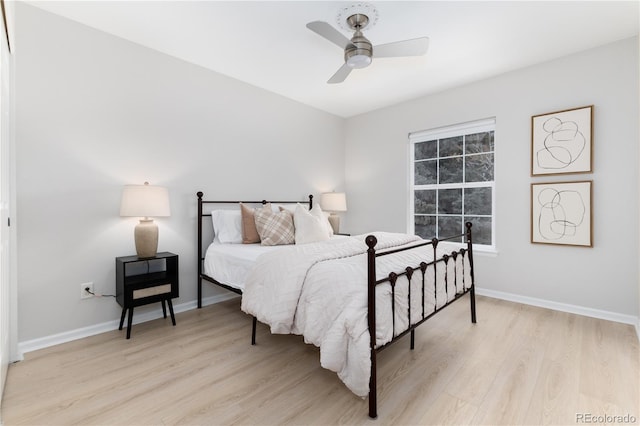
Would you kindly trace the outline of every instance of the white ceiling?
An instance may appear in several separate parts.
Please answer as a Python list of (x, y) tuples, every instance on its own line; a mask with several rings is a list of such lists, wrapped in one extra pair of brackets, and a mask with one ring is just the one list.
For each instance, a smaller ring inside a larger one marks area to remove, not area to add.
[(323, 20), (339, 28), (336, 19), (339, 11), (358, 2), (316, 1), (84, 1), (29, 1), (30, 4), (153, 49), (232, 77), (339, 116), (348, 117), (481, 79), (636, 35), (639, 31), (639, 1), (625, 1), (514, 2), (454, 1), (400, 1), (370, 2), (378, 11), (380, 17), (374, 26), (364, 32), (374, 45), (425, 36), (431, 38), (427, 56), (414, 58), (378, 58), (366, 69), (354, 70), (343, 84), (330, 85), (325, 83), (343, 63), (343, 54), (340, 48), (307, 29), (305, 25), (310, 21)]

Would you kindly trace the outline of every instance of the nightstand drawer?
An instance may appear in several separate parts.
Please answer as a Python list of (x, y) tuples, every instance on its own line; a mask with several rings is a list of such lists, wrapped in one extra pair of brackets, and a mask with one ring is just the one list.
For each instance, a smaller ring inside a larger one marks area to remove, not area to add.
[(160, 285), (137, 290), (133, 290), (133, 299), (139, 299), (152, 296), (171, 293), (172, 289), (171, 284), (163, 284), (165, 285)]

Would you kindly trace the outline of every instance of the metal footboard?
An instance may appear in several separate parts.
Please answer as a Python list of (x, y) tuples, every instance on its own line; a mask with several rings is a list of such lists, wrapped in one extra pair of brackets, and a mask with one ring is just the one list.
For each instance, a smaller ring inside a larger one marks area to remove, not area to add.
[[(415, 344), (415, 328), (423, 323), (438, 312), (468, 293), (470, 297), (471, 321), (476, 324), (476, 317), (471, 222), (466, 222), (466, 233), (439, 240), (435, 238), (428, 242), (408, 247), (376, 253), (375, 247), (377, 240), (375, 236), (369, 234), (365, 241), (368, 247), (367, 254), (368, 298), (368, 322), (370, 337), (371, 371), (369, 389), (369, 415), (372, 419), (377, 417), (377, 376), (376, 359), (377, 353), (409, 333), (411, 334), (410, 347), (413, 351)], [(429, 262), (422, 262), (418, 265), (409, 265), (403, 270), (391, 272), (388, 276), (378, 280), (376, 273), (376, 261), (378, 257), (386, 256), (428, 245), (433, 247), (433, 260)], [(391, 288), (392, 340), (381, 346), (376, 346), (376, 290), (377, 286), (388, 283)], [(406, 276), (408, 281), (407, 328), (396, 333), (396, 283), (400, 276)], [(414, 274), (421, 274), (421, 313), (420, 320), (412, 324), (412, 311), (411, 280)], [(452, 253), (438, 257), (435, 252), (440, 241), (457, 239), (464, 236), (466, 240), (466, 247)], [(428, 268), (433, 264), (434, 284), (434, 310), (427, 313), (425, 306), (426, 276)], [(466, 261), (469, 271), (470, 283), (466, 283), (463, 274), (462, 281), (462, 291), (457, 291), (451, 299), (448, 294), (451, 281), (455, 290), (457, 281), (457, 269), (455, 264), (458, 256), (462, 256), (462, 270), (464, 275)], [(445, 298), (446, 302), (438, 307), (438, 270), (441, 266), (445, 268), (444, 277)], [(454, 262), (454, 277), (448, 277), (448, 266), (450, 261)]]

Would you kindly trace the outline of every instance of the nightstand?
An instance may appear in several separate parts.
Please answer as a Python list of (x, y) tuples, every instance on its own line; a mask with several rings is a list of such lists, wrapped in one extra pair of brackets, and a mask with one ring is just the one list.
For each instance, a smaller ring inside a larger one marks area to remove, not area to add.
[(137, 256), (116, 257), (116, 299), (122, 308), (119, 330), (122, 330), (125, 317), (128, 309), (128, 325), (126, 338), (130, 339), (134, 307), (160, 302), (162, 306), (164, 318), (167, 318), (165, 302), (168, 305), (173, 325), (176, 323), (171, 299), (179, 297), (178, 265), (178, 255), (168, 252), (161, 252), (150, 258), (141, 258)]

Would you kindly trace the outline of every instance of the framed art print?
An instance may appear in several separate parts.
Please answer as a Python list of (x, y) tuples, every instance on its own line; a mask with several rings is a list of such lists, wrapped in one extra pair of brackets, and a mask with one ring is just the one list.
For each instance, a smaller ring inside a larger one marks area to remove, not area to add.
[(592, 172), (592, 129), (593, 105), (583, 107), (532, 116), (532, 157), (531, 176)]
[(536, 183), (531, 184), (531, 243), (537, 243), (592, 247), (592, 181), (577, 181), (575, 182)]

